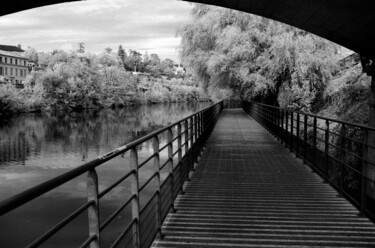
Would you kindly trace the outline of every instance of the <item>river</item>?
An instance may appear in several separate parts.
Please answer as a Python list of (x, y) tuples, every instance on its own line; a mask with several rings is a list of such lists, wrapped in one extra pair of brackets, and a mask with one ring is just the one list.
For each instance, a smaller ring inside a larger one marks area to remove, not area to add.
[[(146, 105), (117, 109), (91, 110), (61, 114), (40, 113), (28, 114), (23, 114), (13, 118), (0, 120), (0, 202), (24, 190), (65, 172), (162, 127), (177, 121), (211, 104), (209, 103), (173, 103), (175, 104)], [(0, 218), (0, 247), (5, 248), (23, 247), (57, 223), (63, 218), (86, 201), (86, 174), (61, 186)], [(87, 222), (87, 212), (62, 229), (60, 233), (49, 240), (41, 247), (77, 247), (88, 237)], [(126, 155), (110, 161), (98, 167), (99, 181), (99, 191), (103, 190), (129, 170), (128, 159)], [(130, 192), (129, 183), (125, 182), (117, 187), (108, 195), (100, 201), (100, 214), (102, 221), (126, 199)], [(110, 244), (130, 217), (129, 213), (130, 209), (125, 209), (102, 234), (102, 243), (106, 246)], [(151, 154), (151, 142), (147, 142), (138, 148), (140, 159)], [(152, 172), (146, 165), (144, 171), (139, 175), (144, 182)], [(166, 143), (166, 136), (161, 134), (161, 143)], [(143, 202), (151, 192), (146, 189)]]

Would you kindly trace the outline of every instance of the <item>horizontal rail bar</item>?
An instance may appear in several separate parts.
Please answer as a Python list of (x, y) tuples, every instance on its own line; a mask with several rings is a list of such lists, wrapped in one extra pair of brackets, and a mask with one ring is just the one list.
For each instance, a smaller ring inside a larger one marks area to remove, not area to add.
[(132, 170), (130, 171), (110, 186), (98, 194), (98, 198), (100, 199), (101, 198), (114, 188), (129, 177), (131, 174), (135, 173), (135, 170)]
[(90, 245), (91, 242), (97, 239), (97, 235), (92, 235), (78, 248), (85, 248)]
[(101, 231), (105, 229), (107, 225), (109, 225), (113, 220), (127, 205), (131, 203), (131, 202), (136, 196), (137, 195), (133, 195), (113, 213), (106, 219), (102, 225), (101, 224), (100, 231)]
[(93, 201), (89, 201), (80, 207), (61, 221), (53, 227), (50, 229), (37, 239), (27, 246), (27, 248), (32, 248), (37, 247), (41, 244), (47, 240), (51, 237), (57, 232), (71, 221), (76, 217), (86, 210), (89, 209), (87, 208), (95, 202)]

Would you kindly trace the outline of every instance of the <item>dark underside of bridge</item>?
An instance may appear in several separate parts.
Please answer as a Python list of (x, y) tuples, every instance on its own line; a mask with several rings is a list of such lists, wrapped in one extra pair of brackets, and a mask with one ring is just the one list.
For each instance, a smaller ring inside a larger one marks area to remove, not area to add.
[[(196, 2), (226, 7), (262, 16), (288, 24), (310, 32), (353, 50), (364, 56), (375, 59), (375, 4), (373, 0), (196, 0), (191, 2)], [(71, 1), (49, 0), (14, 0), (7, 4), (3, 4), (0, 9), (0, 15), (4, 15), (32, 8), (48, 5), (62, 3)]]

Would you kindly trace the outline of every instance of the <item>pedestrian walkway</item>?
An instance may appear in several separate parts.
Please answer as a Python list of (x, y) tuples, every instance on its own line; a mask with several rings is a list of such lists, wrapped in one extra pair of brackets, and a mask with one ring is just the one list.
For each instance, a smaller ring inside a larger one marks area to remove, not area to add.
[(176, 212), (169, 214), (162, 227), (163, 239), (156, 240), (152, 247), (342, 247), (375, 247), (375, 224), (364, 217), (359, 217), (359, 211), (327, 184), (306, 165), (273, 137), (261, 126), (241, 109), (225, 109), (222, 114), (208, 143), (199, 165), (190, 182), (186, 183), (185, 194), (179, 195), (175, 203)]

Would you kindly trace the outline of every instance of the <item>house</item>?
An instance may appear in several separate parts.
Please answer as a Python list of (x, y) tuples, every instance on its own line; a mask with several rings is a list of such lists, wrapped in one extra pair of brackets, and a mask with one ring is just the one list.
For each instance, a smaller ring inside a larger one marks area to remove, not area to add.
[(24, 54), (24, 50), (22, 50), (20, 45), (18, 46), (4, 45), (0, 45), (0, 77), (3, 81), (11, 83), (16, 85), (16, 87), (22, 88), (24, 80), (25, 80), (28, 73), (28, 61)]

